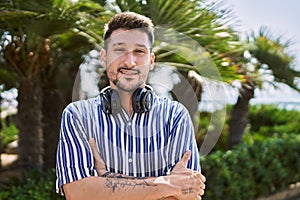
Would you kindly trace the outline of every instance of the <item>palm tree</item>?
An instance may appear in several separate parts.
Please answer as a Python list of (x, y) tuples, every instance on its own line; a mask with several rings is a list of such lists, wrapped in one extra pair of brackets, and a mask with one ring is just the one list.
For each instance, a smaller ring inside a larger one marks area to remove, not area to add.
[[(156, 62), (158, 67), (163, 64), (173, 67), (182, 74), (185, 79), (193, 86), (199, 101), (201, 98), (201, 83), (196, 81), (193, 77), (189, 77), (188, 72), (192, 70), (201, 75), (209, 78), (227, 82), (233, 79), (240, 79), (239, 75), (237, 75), (235, 66), (230, 63), (233, 57), (241, 56), (241, 47), (238, 36), (232, 29), (225, 26), (225, 20), (220, 20), (228, 16), (225, 10), (222, 14), (214, 12), (214, 5), (206, 5), (204, 0), (190, 1), (180, 0), (176, 1), (154, 0), (139, 1), (121, 0), (116, 0), (115, 5), (116, 11), (125, 11), (130, 10), (150, 17), (157, 28), (156, 31), (156, 39), (154, 51), (156, 55)], [(179, 84), (174, 90), (185, 92), (186, 87), (182, 90)], [(189, 95), (181, 95), (189, 98)], [(228, 64), (224, 65), (225, 61)]]
[[(62, 107), (60, 101), (64, 104), (72, 100), (69, 95), (65, 95), (60, 91), (70, 91), (78, 66), (82, 62), (81, 55), (91, 49), (94, 42), (101, 43), (102, 39), (103, 24), (111, 13), (128, 10), (144, 14), (152, 18), (156, 26), (164, 27), (163, 32), (157, 32), (164, 35), (161, 41), (157, 40), (155, 51), (158, 63), (166, 63), (186, 75), (192, 70), (202, 75), (217, 79), (219, 78), (210, 69), (206, 62), (199, 63), (198, 57), (205, 61), (212, 59), (216, 63), (217, 69), (222, 76), (223, 80), (227, 81), (237, 78), (235, 67), (230, 63), (232, 57), (240, 56), (238, 45), (238, 36), (229, 28), (225, 28), (219, 20), (220, 16), (204, 6), (203, 1), (186, 1), (182, 0), (174, 1), (153, 0), (145, 1), (138, 0), (116, 1), (112, 5), (105, 1), (99, 1), (95, 4), (91, 1), (79, 1), (75, 3), (68, 1), (43, 1), (31, 0), (29, 1), (6, 1), (1, 3), (3, 8), (0, 14), (0, 26), (4, 36), (1, 50), (4, 59), (9, 66), (9, 70), (18, 76), (19, 102), (18, 127), (20, 131), (19, 139), (20, 145), (20, 158), (21, 164), (30, 168), (42, 167), (49, 158), (53, 158), (54, 154), (58, 129), (59, 114)], [(198, 55), (190, 49), (190, 43), (184, 43), (186, 37), (190, 38), (205, 50), (203, 54), (196, 48)], [(177, 55), (186, 55), (190, 53), (196, 56), (185, 59)], [(201, 83), (196, 82), (195, 88), (201, 88)], [(108, 9), (105, 14), (100, 4)], [(45, 150), (44, 159), (41, 157), (43, 149)], [(201, 90), (196, 93), (200, 99)], [(62, 95), (67, 100), (59, 100)], [(66, 77), (72, 77), (71, 81)], [(177, 41), (176, 45), (171, 43)]]
[(286, 42), (282, 41), (282, 36), (275, 37), (274, 35), (270, 34), (269, 30), (265, 27), (261, 27), (257, 36), (254, 33), (248, 38), (246, 48), (254, 58), (255, 58), (259, 61), (251, 66), (255, 68), (252, 72), (242, 68), (248, 66), (250, 61), (242, 61), (245, 63), (240, 65), (240, 71), (245, 75), (246, 79), (242, 83), (239, 93), (240, 93), (236, 104), (232, 107), (229, 124), (228, 149), (242, 141), (242, 136), (246, 127), (248, 122), (249, 102), (254, 96), (254, 89), (261, 86), (262, 79), (262, 75), (258, 75), (259, 70), (267, 71), (267, 70), (271, 71), (275, 79), (275, 82), (282, 82), (299, 91), (294, 82), (295, 78), (300, 76), (300, 72), (295, 71), (293, 68), (293, 64), (295, 57), (288, 51), (290, 46), (290, 41)]
[[(59, 121), (57, 113), (62, 106), (54, 104), (60, 102), (57, 90), (57, 81), (63, 79), (57, 74), (61, 70), (67, 71), (71, 69), (62, 64), (70, 64), (74, 65), (78, 68), (78, 59), (68, 59), (68, 62), (64, 62), (60, 63), (59, 59), (67, 58), (67, 54), (76, 58), (80, 58), (77, 53), (72, 55), (72, 52), (80, 53), (87, 52), (87, 47), (90, 48), (92, 43), (97, 39), (89, 29), (93, 26), (94, 16), (104, 11), (100, 4), (89, 1), (85, 1), (74, 3), (70, 1), (50, 1), (46, 0), (42, 1), (32, 0), (26, 1), (16, 0), (14, 1), (9, 0), (1, 2), (0, 25), (2, 36), (1, 56), (8, 66), (7, 69), (18, 77), (18, 105), (17, 125), (19, 132), (19, 160), (22, 170), (35, 169), (42, 170), (44, 161), (43, 156), (43, 146), (49, 146), (49, 143), (56, 143), (49, 138), (57, 137), (58, 132), (57, 123), (52, 126), (53, 117)], [(56, 131), (50, 133), (45, 131), (43, 136), (43, 126), (47, 130), (51, 130)], [(52, 155), (54, 161), (54, 153), (55, 149), (50, 144)], [(76, 47), (70, 51), (69, 47), (74, 47), (73, 42), (77, 42)], [(69, 75), (65, 71), (66, 79)], [(53, 108), (48, 106), (53, 104)], [(53, 112), (54, 116), (50, 116)]]
[(295, 70), (295, 56), (290, 50), (291, 44), (292, 44), (291, 40), (285, 41), (282, 35), (276, 36), (273, 34), (271, 34), (269, 29), (265, 27), (261, 27), (257, 36), (253, 32), (252, 35), (248, 40), (253, 41), (253, 45), (250, 45), (249, 51), (259, 62), (262, 66), (264, 63), (264, 68), (267, 67), (267, 69), (271, 70), (276, 82), (280, 82), (286, 84), (292, 88), (298, 91), (300, 90), (294, 82), (296, 77), (300, 77), (300, 72)]
[[(178, 84), (175, 84), (171, 92), (174, 99), (181, 101), (188, 109), (192, 118), (194, 118), (194, 125), (197, 132), (198, 125), (196, 120), (198, 112), (198, 102), (201, 101), (203, 79), (200, 77), (206, 77), (206, 80), (213, 79), (222, 82), (230, 82), (233, 80), (242, 80), (245, 76), (238, 73), (236, 61), (242, 59), (244, 49), (237, 34), (230, 27), (227, 23), (230, 19), (230, 12), (226, 10), (218, 11), (215, 4), (207, 5), (204, 0), (191, 1), (181, 0), (174, 1), (168, 0), (116, 0), (113, 5), (108, 7), (113, 8), (112, 12), (129, 11), (133, 11), (150, 17), (156, 27), (156, 38), (153, 50), (156, 56), (156, 68), (168, 66), (178, 73), (181, 80)], [(202, 145), (200, 153), (206, 155), (214, 145), (220, 135), (225, 119), (226, 112), (224, 108), (219, 115), (213, 115), (215, 126), (203, 138), (202, 134), (196, 135), (198, 146)], [(105, 80), (105, 74), (102, 74), (100, 88), (105, 86), (109, 83)], [(226, 98), (223, 91), (221, 95)], [(157, 83), (150, 82), (152, 85)]]

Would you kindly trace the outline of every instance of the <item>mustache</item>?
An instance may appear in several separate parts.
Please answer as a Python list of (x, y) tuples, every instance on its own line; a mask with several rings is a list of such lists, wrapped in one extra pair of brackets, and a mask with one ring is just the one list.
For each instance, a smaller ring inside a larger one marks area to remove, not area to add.
[(139, 73), (140, 73), (140, 70), (139, 69), (124, 67), (120, 67), (120, 69), (119, 67), (117, 71), (120, 72), (123, 70), (133, 71)]

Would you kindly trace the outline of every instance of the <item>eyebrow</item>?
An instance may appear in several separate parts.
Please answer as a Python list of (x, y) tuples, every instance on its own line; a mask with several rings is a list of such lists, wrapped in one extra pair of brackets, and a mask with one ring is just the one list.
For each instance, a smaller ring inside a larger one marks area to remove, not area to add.
[(126, 44), (124, 43), (113, 43), (112, 47), (113, 45), (113, 47), (116, 46), (121, 46)]
[[(116, 43), (113, 43), (112, 47), (113, 45), (113, 47), (116, 46), (122, 46), (127, 44), (120, 42)], [(148, 47), (143, 44), (135, 44), (136, 46), (145, 48), (149, 49), (152, 47)]]

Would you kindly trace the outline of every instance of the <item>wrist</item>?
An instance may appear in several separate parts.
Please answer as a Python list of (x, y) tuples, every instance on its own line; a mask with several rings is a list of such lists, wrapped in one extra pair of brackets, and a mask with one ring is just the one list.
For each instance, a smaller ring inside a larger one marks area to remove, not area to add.
[(170, 179), (170, 175), (166, 176), (155, 177), (154, 183), (157, 185), (157, 194), (159, 195), (158, 199), (162, 198), (163, 199), (178, 199), (174, 197), (177, 196), (178, 192), (178, 187), (171, 183)]

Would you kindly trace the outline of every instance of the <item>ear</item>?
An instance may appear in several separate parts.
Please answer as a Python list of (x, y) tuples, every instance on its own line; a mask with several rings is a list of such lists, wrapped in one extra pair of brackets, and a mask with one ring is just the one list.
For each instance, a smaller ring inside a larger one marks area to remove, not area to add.
[(100, 63), (104, 68), (108, 67), (106, 65), (107, 61), (106, 50), (104, 49), (103, 48), (100, 52)]
[(150, 70), (153, 70), (154, 68), (155, 59), (155, 55), (152, 51), (150, 59)]

